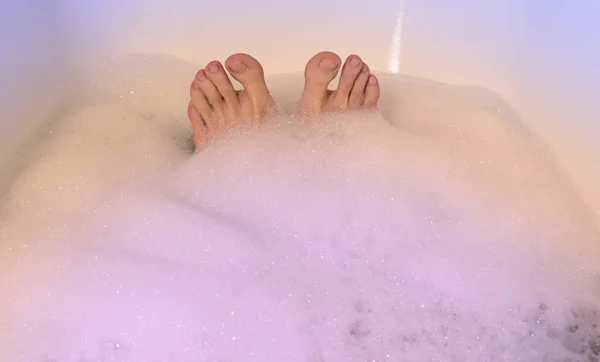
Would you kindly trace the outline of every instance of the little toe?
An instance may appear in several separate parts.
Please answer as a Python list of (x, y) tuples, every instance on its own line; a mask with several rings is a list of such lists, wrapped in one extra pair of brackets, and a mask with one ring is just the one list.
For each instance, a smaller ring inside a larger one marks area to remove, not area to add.
[(192, 125), (193, 129), (193, 141), (196, 148), (200, 147), (202, 144), (206, 143), (207, 139), (207, 128), (198, 110), (194, 106), (193, 102), (190, 102), (187, 111), (188, 117)]
[(369, 77), (367, 84), (365, 88), (364, 99), (364, 106), (367, 108), (376, 108), (380, 95), (380, 86), (378, 80), (372, 73)]

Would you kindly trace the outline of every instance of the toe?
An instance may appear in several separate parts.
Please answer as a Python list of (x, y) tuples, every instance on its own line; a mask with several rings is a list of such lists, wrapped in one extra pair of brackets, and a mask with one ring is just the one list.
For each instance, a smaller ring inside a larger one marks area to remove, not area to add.
[(217, 61), (212, 61), (207, 65), (205, 73), (206, 77), (213, 83), (217, 90), (223, 98), (225, 102), (231, 105), (239, 103), (239, 99), (235, 90), (221, 63)]
[(347, 59), (343, 67), (342, 74), (341, 74), (337, 90), (335, 91), (335, 95), (336, 103), (341, 106), (348, 104), (350, 94), (357, 78), (361, 72), (363, 64), (361, 58), (356, 55), (350, 55)]
[(214, 122), (215, 118), (213, 109), (210, 104), (205, 94), (201, 88), (199, 79), (195, 79), (192, 84), (190, 93), (191, 99), (192, 104), (199, 114), (205, 124), (209, 128), (214, 127)]
[(213, 82), (208, 78), (204, 69), (202, 69), (197, 73), (196, 78), (196, 82), (208, 100), (209, 103), (216, 112), (221, 112), (223, 106), (224, 100), (222, 96)]
[(312, 111), (319, 112), (322, 105), (325, 101), (328, 94), (328, 85), (336, 76), (339, 70), (341, 63), (341, 58), (334, 53), (326, 51), (317, 54), (310, 59), (307, 64), (305, 70), (305, 80), (304, 91), (300, 102), (300, 106), (305, 111)]
[(226, 60), (225, 64), (231, 75), (242, 84), (249, 98), (252, 99), (256, 106), (260, 107), (264, 107), (266, 102), (269, 97), (269, 92), (265, 82), (263, 69), (260, 63), (254, 58), (249, 55), (240, 53), (231, 56)]
[(204, 119), (212, 117), (212, 110), (210, 106), (206, 96), (202, 90), (199, 85), (199, 82), (196, 78), (192, 83), (190, 93), (191, 100), (196, 109)]
[(365, 92), (366, 86), (368, 82), (370, 73), (369, 67), (365, 64), (363, 64), (360, 74), (357, 77), (351, 90), (348, 102), (348, 107), (354, 109), (360, 107), (363, 101), (363, 97)]
[(336, 53), (325, 51), (317, 54), (312, 58), (308, 62), (305, 69), (305, 74), (306, 82), (305, 87), (317, 86), (320, 89), (324, 88), (323, 93), (329, 84), (336, 76), (341, 64), (341, 59)]
[(365, 89), (364, 98), (364, 106), (367, 108), (375, 108), (379, 99), (380, 93), (380, 88), (379, 83), (377, 79), (374, 75), (370, 75)]
[(194, 144), (196, 148), (205, 143), (207, 139), (207, 129), (205, 124), (198, 110), (197, 110), (191, 101), (188, 106), (188, 117), (193, 127), (193, 138)]

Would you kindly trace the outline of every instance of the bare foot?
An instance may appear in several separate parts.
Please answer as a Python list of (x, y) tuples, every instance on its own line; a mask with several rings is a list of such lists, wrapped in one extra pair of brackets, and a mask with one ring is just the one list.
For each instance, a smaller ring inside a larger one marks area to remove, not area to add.
[(321, 52), (310, 59), (305, 68), (305, 85), (303, 94), (299, 103), (299, 112), (306, 114), (322, 114), (328, 112), (341, 111), (351, 109), (368, 109), (376, 107), (380, 94), (380, 90), (377, 78), (371, 74), (368, 66), (356, 55), (350, 55), (344, 64), (337, 89), (333, 91), (328, 89), (329, 83), (336, 77), (341, 65), (341, 58), (333, 52)]
[(222, 64), (216, 60), (211, 62), (197, 73), (190, 90), (191, 100), (188, 109), (188, 116), (193, 127), (194, 143), (197, 149), (226, 130), (232, 129), (242, 124), (247, 124), (258, 121), (273, 111), (273, 101), (265, 83), (263, 69), (260, 63), (248, 54), (233, 54), (225, 61), (225, 65), (232, 77), (240, 82), (244, 89), (240, 91), (235, 90)]

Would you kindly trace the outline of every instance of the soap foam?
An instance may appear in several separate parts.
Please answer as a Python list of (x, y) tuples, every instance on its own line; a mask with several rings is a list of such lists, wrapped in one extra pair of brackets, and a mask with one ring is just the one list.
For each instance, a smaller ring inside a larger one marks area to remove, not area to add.
[[(260, 129), (239, 129), (192, 155), (189, 125), (185, 119), (187, 88), (196, 68), (165, 57), (131, 57), (95, 70), (64, 118), (48, 126), (45, 136), (29, 146), (35, 160), (24, 168), (5, 197), (0, 213), (1, 264), (0, 361), (459, 361), (597, 361), (600, 354), (598, 259), (600, 252), (595, 225), (564, 174), (540, 142), (499, 98), (484, 89), (444, 85), (421, 79), (382, 75), (381, 113), (353, 112), (310, 118), (281, 114), (267, 118)], [(303, 84), (300, 74), (269, 78), (271, 92), (289, 114)]]

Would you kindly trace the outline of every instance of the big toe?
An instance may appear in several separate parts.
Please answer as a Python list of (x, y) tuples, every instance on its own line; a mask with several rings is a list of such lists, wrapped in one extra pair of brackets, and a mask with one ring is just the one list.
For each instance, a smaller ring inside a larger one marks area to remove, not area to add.
[(336, 76), (341, 64), (341, 58), (336, 54), (328, 51), (324, 51), (317, 54), (309, 60), (305, 68), (306, 86), (317, 86), (326, 89), (329, 84)]
[(340, 68), (341, 62), (341, 58), (336, 54), (328, 51), (324, 51), (317, 54), (310, 59), (307, 64), (305, 70), (305, 83), (304, 90), (300, 104), (300, 108), (306, 111), (311, 111), (319, 112), (326, 99), (328, 90), (328, 85), (336, 76)]
[(240, 82), (249, 98), (255, 103), (255, 107), (266, 107), (270, 96), (264, 77), (264, 73), (263, 68), (259, 61), (247, 54), (239, 53), (231, 56), (225, 61), (225, 65), (233, 78)]

